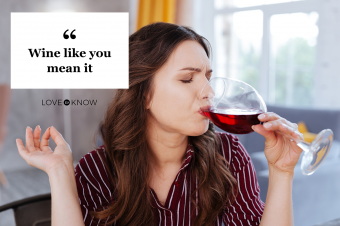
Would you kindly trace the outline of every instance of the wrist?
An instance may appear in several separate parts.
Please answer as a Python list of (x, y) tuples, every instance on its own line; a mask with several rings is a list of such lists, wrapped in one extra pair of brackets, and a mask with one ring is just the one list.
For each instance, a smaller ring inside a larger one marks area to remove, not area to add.
[(269, 176), (273, 176), (277, 177), (282, 178), (292, 179), (294, 175), (294, 170), (288, 171), (286, 171), (279, 169), (273, 165), (269, 163), (268, 162)]
[(66, 164), (59, 164), (56, 166), (49, 169), (46, 173), (48, 174), (49, 178), (54, 177), (56, 177), (64, 175), (72, 176), (74, 173), (74, 169), (72, 164), (68, 164), (64, 163)]
[[(50, 187), (51, 187), (52, 200), (55, 199), (60, 199), (59, 197), (67, 197), (68, 202), (72, 202), (69, 200), (73, 199), (73, 201), (77, 201), (78, 199), (77, 187), (75, 177), (75, 173), (72, 164), (61, 164), (56, 167), (51, 168), (47, 173), (49, 178)], [(58, 206), (62, 205), (63, 204), (59, 204)], [(59, 198), (54, 198), (57, 197)]]

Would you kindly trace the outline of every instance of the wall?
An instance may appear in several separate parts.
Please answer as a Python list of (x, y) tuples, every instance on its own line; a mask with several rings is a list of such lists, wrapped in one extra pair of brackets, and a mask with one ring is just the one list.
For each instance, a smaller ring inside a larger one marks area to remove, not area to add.
[(340, 29), (339, 25), (340, 17), (340, 0), (326, 0), (321, 2), (319, 16), (319, 36), (317, 46), (318, 46), (317, 53), (317, 60), (315, 80), (315, 107), (333, 109), (340, 109), (340, 59), (340, 46), (339, 42), (340, 38)]

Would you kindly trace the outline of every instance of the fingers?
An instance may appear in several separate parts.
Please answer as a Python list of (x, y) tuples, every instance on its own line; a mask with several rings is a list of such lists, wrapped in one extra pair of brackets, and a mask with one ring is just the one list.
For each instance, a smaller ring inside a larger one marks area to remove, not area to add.
[(258, 116), (258, 119), (262, 122), (270, 121), (278, 119), (282, 118), (281, 117), (275, 113), (271, 112), (265, 112), (267, 113), (263, 113)]
[[(258, 116), (258, 119), (262, 122), (264, 122), (276, 120), (280, 119), (284, 121), (285, 124), (295, 129), (296, 130), (298, 130), (298, 125), (295, 123), (293, 123), (280, 116), (273, 112), (265, 112), (267, 113), (263, 113)], [(263, 118), (260, 116), (264, 116)]]
[(36, 148), (40, 148), (40, 141), (39, 141), (40, 139), (41, 129), (39, 125), (37, 125), (34, 131), (33, 135), (34, 145)]
[(265, 129), (263, 125), (259, 124), (255, 125), (253, 125), (252, 128), (253, 130), (266, 138), (266, 140), (272, 140), (276, 137), (274, 132), (269, 130)]
[(51, 127), (47, 128), (41, 139), (41, 149), (42, 149), (47, 146), (47, 147), (49, 146), (50, 130)]
[(16, 143), (20, 156), (26, 161), (28, 153), (29, 153), (26, 149), (21, 139), (16, 139)]
[[(285, 124), (284, 120), (277, 120), (269, 122), (268, 121), (268, 125), (266, 122), (264, 126), (266, 129), (270, 128), (272, 130), (278, 130), (289, 136), (291, 136), (293, 137), (295, 130), (291, 127), (286, 124)], [(272, 124), (271, 128), (267, 126), (271, 125), (269, 124)]]
[(295, 130), (294, 131), (294, 132), (292, 136), (295, 138), (297, 138), (299, 140), (304, 140), (304, 137), (302, 133), (300, 133), (297, 129)]
[[(66, 145), (68, 148), (69, 146), (66, 142), (62, 136), (53, 126), (48, 128), (47, 129), (43, 135), (40, 143), (39, 141), (41, 130), (40, 126), (37, 126), (33, 135), (33, 130), (29, 127), (26, 128), (26, 148), (24, 147), (20, 147), (20, 142), (22, 143), (22, 142), (19, 138), (17, 142), (17, 143), (19, 151), (22, 150), (21, 154), (22, 153), (34, 151), (39, 148), (40, 148), (41, 150), (53, 152), (49, 146), (49, 141), (50, 135), (57, 145)], [(21, 148), (20, 150), (19, 147)]]
[(57, 145), (61, 145), (66, 144), (68, 147), (68, 145), (60, 133), (52, 126), (51, 128), (50, 126), (50, 133), (52, 138), (55, 142)]
[(28, 126), (26, 129), (26, 149), (30, 151), (33, 151), (35, 149), (34, 145), (33, 136), (33, 132), (32, 128)]
[(41, 150), (52, 152), (53, 152), (51, 148), (49, 146), (49, 140), (51, 136), (53, 140), (54, 140), (57, 145), (66, 144), (68, 145), (62, 136), (55, 128), (56, 127), (50, 126), (52, 127), (47, 128), (43, 135), (42, 136), (41, 140), (40, 145)]
[(292, 123), (285, 119), (281, 117), (274, 113), (270, 112), (269, 113), (268, 115), (267, 113), (265, 118), (260, 118), (260, 120), (265, 121), (266, 121), (263, 125), (264, 128), (268, 130), (276, 130), (280, 131), (284, 134), (296, 139), (301, 140), (303, 140), (303, 135), (298, 131), (298, 127), (296, 123)]

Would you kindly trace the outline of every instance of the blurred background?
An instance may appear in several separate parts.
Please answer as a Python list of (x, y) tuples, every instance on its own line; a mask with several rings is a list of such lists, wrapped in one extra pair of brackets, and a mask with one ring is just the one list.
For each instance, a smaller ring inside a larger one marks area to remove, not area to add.
[[(213, 49), (213, 55), (211, 61), (214, 76), (240, 79), (253, 86), (265, 100), (269, 111), (273, 111), (292, 122), (299, 123), (299, 129), (309, 143), (321, 129), (331, 128), (335, 134), (332, 149), (321, 167), (312, 176), (303, 176), (297, 164), (293, 188), (294, 222), (297, 226), (326, 225), (340, 225), (335, 223), (340, 217), (340, 97), (340, 46), (338, 42), (340, 38), (340, 0), (181, 0), (103, 0), (99, 1), (81, 0), (0, 0), (0, 206), (21, 199), (50, 192), (49, 182), (46, 174), (30, 166), (20, 157), (14, 139), (19, 138), (25, 141), (25, 128), (40, 125), (43, 132), (52, 125), (60, 131), (71, 146), (75, 165), (84, 155), (102, 143), (94, 137), (108, 105), (115, 96), (115, 90), (97, 89), (76, 90), (10, 89), (10, 12), (129, 12), (129, 34), (152, 22), (161, 21), (192, 27), (195, 31), (209, 40)], [(261, 190), (261, 199), (265, 201), (268, 183), (268, 168), (263, 152), (265, 139), (257, 133), (238, 136), (250, 154), (254, 163)], [(97, 100), (96, 105), (89, 106), (42, 106), (42, 100), (67, 99)], [(15, 226), (12, 210), (0, 212), (0, 226)], [(51, 138), (51, 146), (54, 150), (55, 144)]]

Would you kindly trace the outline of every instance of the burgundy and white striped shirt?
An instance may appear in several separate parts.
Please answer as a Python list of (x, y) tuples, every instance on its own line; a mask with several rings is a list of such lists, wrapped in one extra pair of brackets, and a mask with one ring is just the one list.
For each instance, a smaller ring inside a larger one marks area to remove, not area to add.
[[(217, 226), (228, 225), (259, 225), (263, 213), (264, 205), (260, 198), (260, 190), (253, 164), (248, 153), (235, 135), (227, 133), (215, 133), (221, 137), (223, 143), (222, 147), (221, 154), (229, 163), (229, 169), (238, 182), (239, 192), (235, 202), (219, 215), (215, 225)], [(193, 178), (189, 165), (194, 155), (193, 147), (189, 143), (186, 153), (186, 159), (171, 186), (164, 206), (160, 203), (154, 190), (150, 187), (150, 192), (153, 198), (152, 205), (155, 214), (155, 218), (159, 225), (170, 226), (184, 226), (191, 225), (197, 214), (192, 208), (190, 200), (190, 194), (197, 185), (197, 178)], [(75, 174), (80, 205), (84, 220), (86, 226), (94, 225), (93, 218), (89, 213), (90, 210), (95, 210), (105, 204), (113, 203), (112, 185), (109, 181), (107, 172), (103, 164), (104, 159), (94, 150), (85, 155), (79, 162), (75, 169)], [(106, 156), (103, 144), (97, 150), (103, 152), (105, 157)], [(198, 192), (196, 192), (196, 203), (198, 200)], [(98, 223), (104, 223), (99, 221)]]

